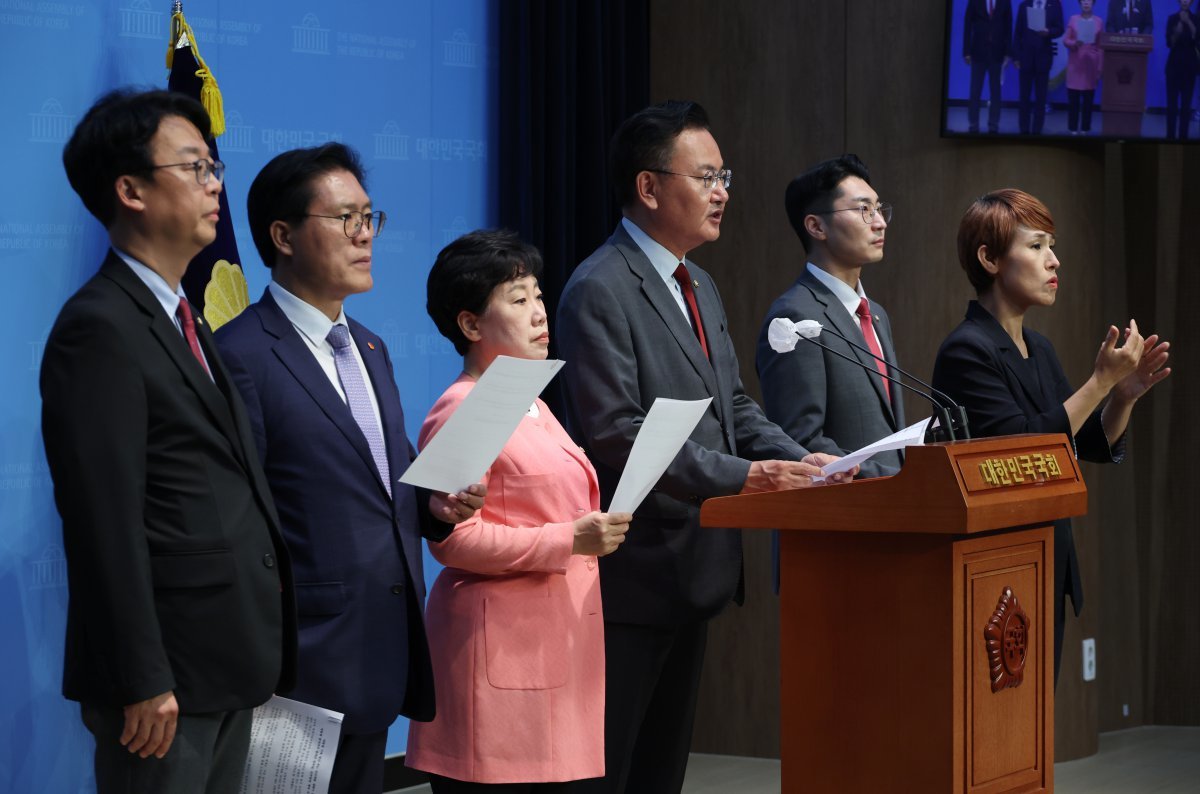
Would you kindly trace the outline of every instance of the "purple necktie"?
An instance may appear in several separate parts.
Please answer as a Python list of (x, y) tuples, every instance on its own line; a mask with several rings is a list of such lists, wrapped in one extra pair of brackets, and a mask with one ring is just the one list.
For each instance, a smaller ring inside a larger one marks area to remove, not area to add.
[(373, 458), (390, 498), (392, 491), (386, 448), (382, 432), (371, 405), (368, 390), (351, 346), (351, 339), (347, 326), (335, 323), (326, 338), (333, 348), (336, 369), (353, 417), (366, 438)]

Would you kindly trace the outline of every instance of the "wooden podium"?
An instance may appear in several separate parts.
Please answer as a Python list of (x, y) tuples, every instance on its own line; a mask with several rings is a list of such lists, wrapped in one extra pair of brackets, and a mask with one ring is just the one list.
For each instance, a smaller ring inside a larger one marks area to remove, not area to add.
[(1140, 137), (1145, 109), (1148, 53), (1154, 46), (1154, 37), (1148, 34), (1128, 33), (1099, 33), (1097, 42), (1103, 53), (1102, 92), (1101, 98), (1102, 130), (1105, 135)]
[(708, 499), (701, 508), (703, 526), (781, 529), (781, 746), (783, 793), (988, 794), (1053, 791), (1053, 520), (1086, 513), (1086, 490), (1068, 439), (1062, 435), (1024, 435), (908, 448), (903, 470), (896, 476), (801, 490)]

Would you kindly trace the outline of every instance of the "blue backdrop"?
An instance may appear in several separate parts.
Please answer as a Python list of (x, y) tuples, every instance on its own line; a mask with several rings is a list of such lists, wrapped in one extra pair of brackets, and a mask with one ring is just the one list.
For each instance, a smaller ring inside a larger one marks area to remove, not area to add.
[[(424, 279), (438, 249), (462, 232), (494, 223), (493, 169), (497, 39), (494, 12), (487, 0), (409, 0), (405, 3), (317, 0), (292, 3), (281, 0), (188, 0), (183, 9), (223, 93), (228, 131), (219, 141), (237, 238), (253, 301), (268, 281), (245, 224), (245, 192), (264, 162), (283, 150), (336, 139), (354, 146), (364, 155), (374, 207), (388, 211), (388, 226), (375, 243), (375, 290), (347, 301), (347, 311), (381, 335), (391, 351), (413, 439), (431, 403), (461, 368), (461, 362), (424, 312)], [(77, 707), (60, 696), (67, 589), (60, 528), (42, 448), (37, 377), (44, 341), (62, 302), (97, 269), (107, 238), (70, 189), (61, 167), (61, 149), (78, 119), (102, 92), (125, 83), (165, 88), (170, 0), (50, 1), (0, 0), (1, 145), (8, 187), (0, 197), (0, 345), (0, 640), (0, 792), (91, 792), (91, 738), (80, 722)], [(402, 751), (408, 727), (401, 721), (393, 727), (388, 750)]]

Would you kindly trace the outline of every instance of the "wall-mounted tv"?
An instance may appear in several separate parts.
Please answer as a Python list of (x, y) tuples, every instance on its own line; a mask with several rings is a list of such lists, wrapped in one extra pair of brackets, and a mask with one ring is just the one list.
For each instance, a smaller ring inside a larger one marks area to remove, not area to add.
[(942, 124), (943, 136), (991, 138), (1057, 138), (1089, 137), (1109, 140), (1195, 142), (1200, 136), (1200, 100), (1196, 95), (1200, 82), (1200, 0), (946, 0), (947, 13)]

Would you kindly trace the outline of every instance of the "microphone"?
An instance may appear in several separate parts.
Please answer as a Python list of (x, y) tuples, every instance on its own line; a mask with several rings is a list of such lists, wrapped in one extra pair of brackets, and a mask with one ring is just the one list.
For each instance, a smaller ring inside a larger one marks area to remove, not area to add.
[[(793, 351), (800, 337), (829, 352), (883, 377), (930, 402), (939, 421), (939, 428), (930, 428), (928, 432), (932, 441), (970, 440), (966, 411), (947, 395), (908, 372), (876, 355), (866, 348), (847, 338), (833, 328), (827, 328), (812, 319), (795, 323), (785, 317), (778, 317), (772, 320), (768, 328), (768, 341), (773, 350), (780, 353)], [(868, 367), (858, 360), (819, 342), (816, 338), (824, 331), (828, 331), (853, 347), (927, 389), (928, 393), (919, 390), (890, 375)]]

